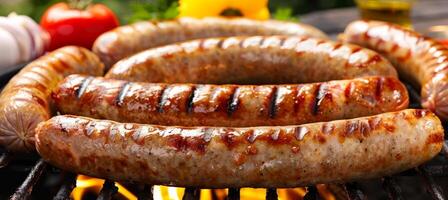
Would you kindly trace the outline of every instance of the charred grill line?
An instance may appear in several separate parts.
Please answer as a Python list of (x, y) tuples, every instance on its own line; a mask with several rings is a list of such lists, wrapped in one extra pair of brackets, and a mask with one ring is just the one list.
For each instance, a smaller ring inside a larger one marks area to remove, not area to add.
[(30, 172), (28, 176), (22, 184), (10, 198), (10, 200), (18, 200), (29, 199), (34, 186), (37, 182), (42, 174), (46, 169), (47, 168), (47, 164), (41, 159), (40, 159)]
[(379, 99), (381, 97), (382, 89), (383, 91), (384, 82), (384, 78), (382, 77), (378, 79), (376, 83), (375, 91), (375, 95), (376, 99)]
[(117, 96), (116, 101), (116, 105), (121, 106), (122, 106), (123, 102), (124, 99), (126, 95), (129, 90), (130, 86), (133, 83), (129, 82), (127, 82), (122, 85), (120, 90)]
[(189, 96), (187, 100), (187, 106), (186, 104), (187, 112), (188, 113), (192, 113), (193, 111), (194, 104), (193, 99), (194, 101), (195, 94), (197, 90), (197, 87), (196, 86), (192, 86), (191, 94)]
[(278, 92), (278, 88), (277, 86), (273, 86), (272, 93), (271, 97), (269, 101), (269, 106), (268, 113), (270, 118), (275, 118), (277, 110), (277, 100)]
[(403, 199), (402, 195), (402, 191), (398, 184), (397, 183), (394, 177), (386, 177), (382, 179), (382, 184), (383, 188), (387, 191), (389, 198), (390, 199), (398, 200), (402, 200)]
[(82, 97), (82, 96), (85, 92), (89, 84), (93, 81), (94, 77), (88, 77), (84, 79), (81, 85), (76, 92), (77, 96), (78, 99)]
[(118, 188), (116, 187), (114, 182), (109, 180), (105, 180), (105, 181), (98, 197), (97, 196), (97, 200), (108, 200), (112, 199), (113, 195), (118, 191)]
[(238, 95), (238, 89), (240, 88), (235, 88), (232, 93), (228, 101), (227, 112), (228, 116), (232, 116), (232, 115), (236, 110), (238, 107), (239, 102)]
[(164, 93), (169, 92), (167, 87), (169, 86), (164, 86), (162, 90), (161, 94), (158, 101), (158, 109), (157, 109), (159, 113), (163, 113), (163, 105), (164, 105), (166, 100), (165, 98), (166, 94)]
[(319, 106), (320, 108), (321, 103), (325, 97), (326, 87), (325, 89), (324, 83), (319, 83), (316, 90), (315, 91), (313, 105), (312, 109), (313, 115), (317, 115), (319, 111)]
[(285, 43), (287, 38), (283, 36), (278, 38), (280, 39), (280, 41), (279, 46), (282, 47), (283, 47)]

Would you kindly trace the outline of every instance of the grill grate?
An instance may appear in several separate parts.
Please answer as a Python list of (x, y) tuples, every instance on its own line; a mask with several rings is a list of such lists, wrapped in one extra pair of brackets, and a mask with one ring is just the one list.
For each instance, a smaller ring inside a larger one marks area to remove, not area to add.
[[(433, 179), (436, 177), (448, 177), (448, 150), (447, 141), (445, 140), (443, 148), (440, 154), (444, 162), (441, 164), (426, 164), (415, 169), (408, 170), (398, 174), (381, 179), (381, 186), (387, 194), (390, 199), (403, 200), (403, 191), (398, 183), (397, 178), (404, 177), (418, 176), (422, 178), (426, 190), (431, 197), (436, 200), (446, 200), (442, 187)], [(33, 188), (39, 180), (41, 176), (50, 167), (40, 158), (29, 173), (28, 176), (16, 191), (10, 198), (12, 200), (30, 199)], [(362, 200), (367, 199), (366, 194), (358, 183), (354, 183), (338, 184), (332, 184), (328, 185), (332, 190), (336, 190), (335, 195), (339, 197), (344, 197), (353, 200)], [(70, 194), (75, 187), (76, 183), (76, 174), (66, 172), (62, 172), (60, 176), (63, 180), (61, 185), (54, 198), (56, 200), (65, 200), (70, 198)], [(118, 189), (113, 181), (106, 180), (97, 198), (99, 200), (107, 200), (112, 199), (113, 195), (116, 194)], [(409, 85), (407, 85), (411, 102), (410, 107), (415, 108), (420, 108), (420, 98), (418, 92)], [(145, 185), (138, 193), (139, 200), (153, 200), (153, 187), (149, 185)], [(196, 188), (186, 188), (183, 200), (198, 200), (200, 196), (200, 189)], [(307, 200), (317, 200), (321, 198), (315, 186), (307, 187), (307, 192), (303, 199)], [(5, 153), (0, 156), (0, 170), (7, 167), (15, 155)], [(229, 188), (227, 200), (240, 200), (240, 188)], [(274, 200), (278, 199), (277, 189), (273, 188), (268, 188), (266, 194), (266, 200)], [(446, 131), (448, 129), (448, 125), (444, 125)]]

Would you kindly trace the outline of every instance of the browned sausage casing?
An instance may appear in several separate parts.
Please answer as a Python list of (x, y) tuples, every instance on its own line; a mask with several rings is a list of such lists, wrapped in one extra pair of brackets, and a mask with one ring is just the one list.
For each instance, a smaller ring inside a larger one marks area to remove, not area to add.
[(133, 24), (120, 27), (105, 33), (96, 40), (93, 46), (93, 50), (108, 67), (123, 58), (149, 48), (189, 40), (203, 38), (248, 35), (293, 35), (322, 38), (326, 38), (325, 34), (316, 28), (306, 24), (271, 20), (261, 21), (239, 18), (228, 19), (228, 18), (209, 18), (200, 19), (188, 18), (180, 18), (175, 20), (158, 22), (154, 21), (137, 22)]
[(62, 169), (77, 173), (119, 181), (134, 181), (154, 185), (168, 185), (207, 188), (248, 187), (293, 187), (311, 185), (318, 183), (343, 182), (385, 176), (418, 166), (434, 157), (442, 148), (444, 133), (440, 120), (430, 111), (409, 109), (402, 111), (361, 118), (293, 126), (239, 128), (199, 127), (172, 127), (124, 123), (73, 116), (57, 116), (38, 125), (37, 132), (37, 150), (46, 161)]
[(178, 83), (235, 84), (247, 84), (304, 83), (346, 79), (350, 79), (356, 77), (376, 75), (391, 76), (397, 76), (394, 68), (388, 61), (376, 52), (353, 45), (346, 45), (326, 40), (293, 36), (255, 36), (252, 37), (211, 38), (185, 42), (147, 50), (125, 59), (119, 62), (107, 73), (106, 77), (110, 78), (134, 81)]
[(35, 141), (35, 128), (38, 123), (49, 119), (52, 114), (49, 101), (51, 92), (64, 77), (71, 74), (78, 73), (98, 76), (103, 74), (104, 66), (96, 55), (86, 49), (79, 47), (70, 46), (61, 48), (30, 63), (9, 81), (3, 90), (0, 96), (0, 145), (10, 151), (17, 152), (30, 152), (35, 151), (34, 145)]
[(384, 54), (395, 66), (400, 75), (404, 78), (414, 83), (414, 85), (421, 88), (422, 106), (433, 111), (440, 117), (446, 120), (448, 119), (448, 48), (434, 40), (424, 37), (418, 33), (390, 23), (375, 21), (355, 21), (348, 25), (344, 33), (343, 39), (347, 42), (353, 43), (373, 49)]
[(330, 120), (351, 118), (376, 114), (384, 112), (401, 110), (408, 107), (408, 96), (405, 86), (397, 79), (393, 77), (372, 77), (310, 84), (288, 85), (220, 85), (174, 84), (139, 83), (76, 75), (71, 75), (62, 82), (52, 96), (59, 111), (64, 114), (72, 114), (116, 121), (166, 125), (197, 126), (242, 126), (291, 125)]

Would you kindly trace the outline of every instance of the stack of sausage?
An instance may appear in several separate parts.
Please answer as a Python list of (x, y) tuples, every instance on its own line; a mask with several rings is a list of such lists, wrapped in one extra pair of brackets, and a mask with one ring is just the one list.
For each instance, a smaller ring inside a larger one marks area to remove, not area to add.
[[(37, 152), (48, 162), (65, 170), (118, 181), (132, 181), (154, 184), (211, 188), (234, 187), (295, 187), (319, 183), (340, 182), (384, 176), (418, 166), (434, 157), (442, 148), (444, 134), (440, 119), (448, 118), (448, 94), (445, 90), (448, 82), (448, 50), (434, 41), (419, 34), (385, 22), (357, 21), (349, 25), (339, 42), (330, 42), (322, 32), (308, 25), (287, 22), (213, 18), (197, 19), (182, 18), (175, 21), (161, 22), (142, 22), (118, 28), (99, 37), (93, 48), (94, 53), (79, 47), (64, 47), (32, 62), (9, 82), (0, 97), (0, 144), (11, 152)], [(406, 88), (398, 79), (397, 71), (402, 78), (422, 88), (422, 105), (427, 109), (407, 109), (409, 100)], [(57, 113), (70, 114), (51, 117)]]

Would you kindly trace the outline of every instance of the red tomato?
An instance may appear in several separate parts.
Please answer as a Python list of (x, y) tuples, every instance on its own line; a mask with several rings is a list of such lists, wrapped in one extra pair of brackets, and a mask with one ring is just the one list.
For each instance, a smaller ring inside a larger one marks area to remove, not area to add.
[(445, 40), (440, 40), (441, 43), (448, 47), (448, 39), (443, 39)]
[(119, 25), (117, 18), (111, 10), (102, 4), (95, 4), (88, 6), (86, 10), (73, 9), (66, 3), (57, 3), (47, 9), (42, 18), (40, 23), (43, 28), (49, 32), (51, 39), (49, 50), (53, 50), (66, 45), (76, 45), (85, 47), (90, 49), (92, 46), (94, 41), (99, 35), (116, 27)]

